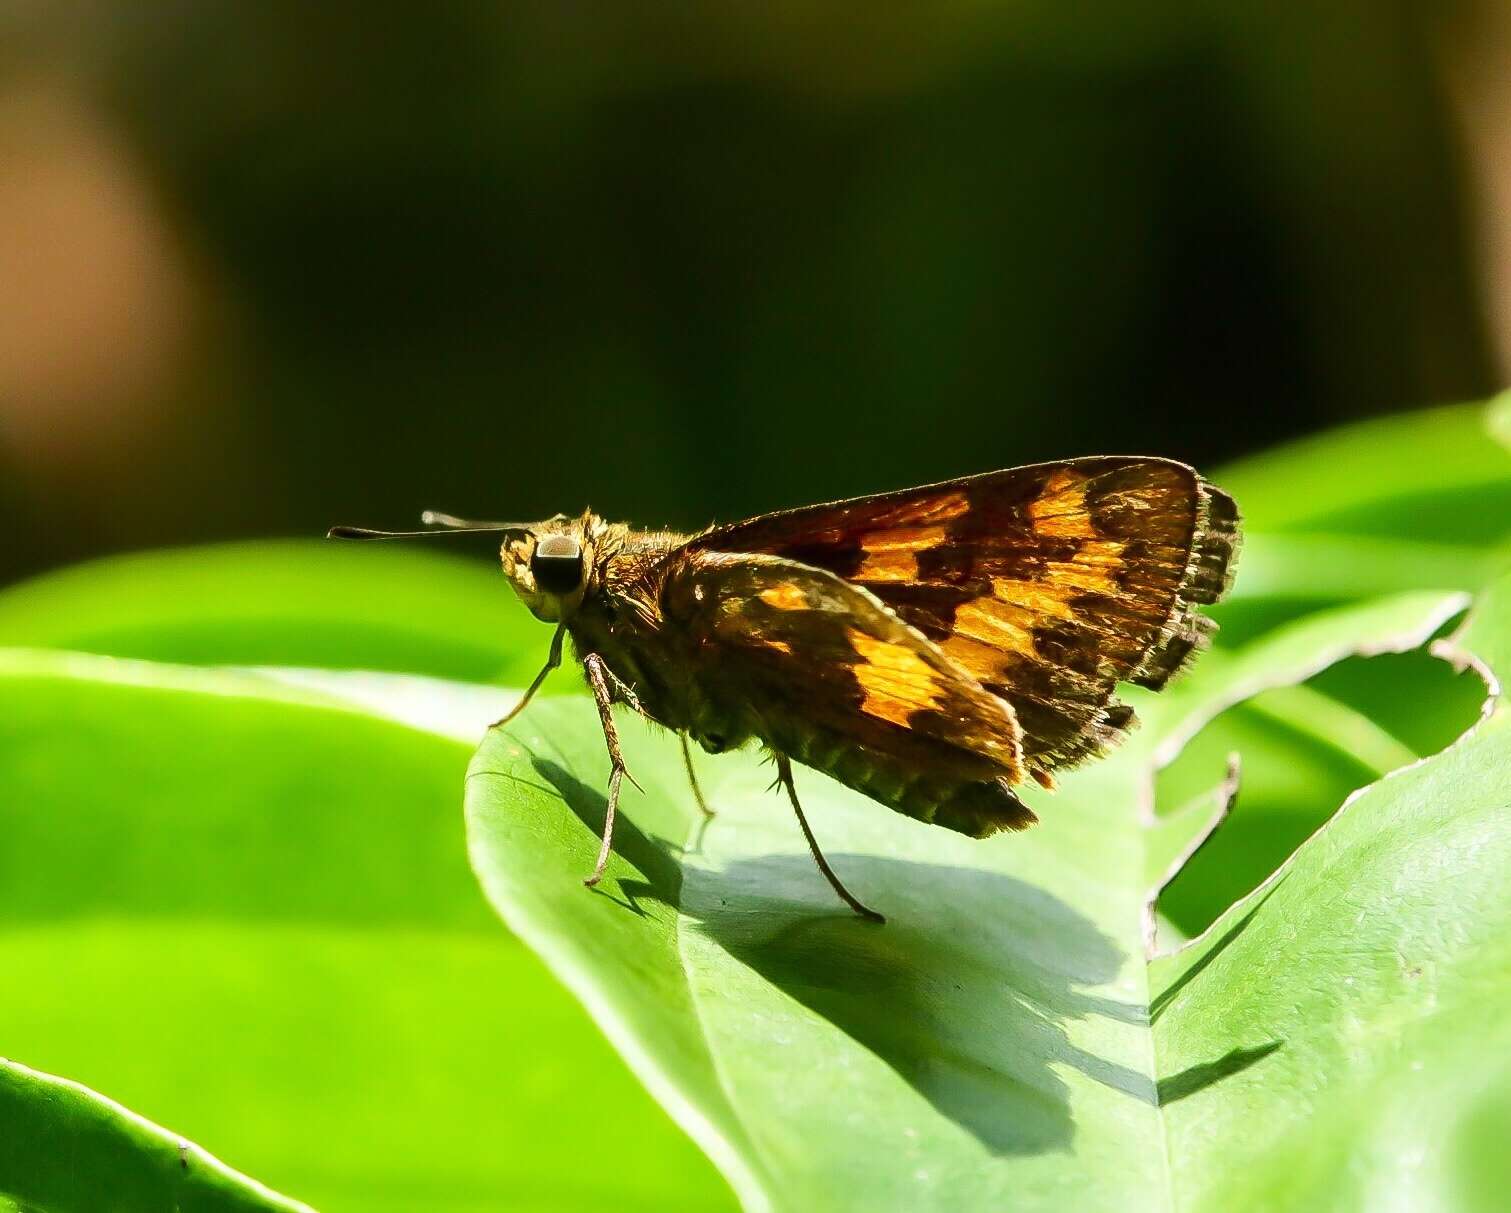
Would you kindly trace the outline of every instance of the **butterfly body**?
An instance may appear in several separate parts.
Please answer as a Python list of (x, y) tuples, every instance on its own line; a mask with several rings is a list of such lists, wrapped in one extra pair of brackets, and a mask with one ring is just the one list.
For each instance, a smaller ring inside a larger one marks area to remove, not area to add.
[(791, 760), (816, 768), (900, 813), (979, 838), (1036, 820), (1012, 789), (1028, 780), (1052, 789), (1055, 771), (1102, 753), (1133, 725), (1133, 713), (1114, 696), (1122, 680), (1159, 689), (1203, 643), (1212, 626), (1196, 609), (1219, 599), (1229, 582), (1239, 535), (1233, 500), (1184, 464), (1152, 457), (1094, 457), (1004, 470), (929, 486), (770, 514), (692, 535), (637, 531), (589, 513), (528, 524), (501, 524), (503, 571), (532, 613), (559, 626), (550, 659), (520, 707), (559, 659), (562, 637), (570, 636), (597, 700), (612, 760), (610, 811), (598, 872), (606, 859), (619, 778), (625, 772), (609, 707), (620, 701), (715, 753), (757, 740), (772, 753), (818, 863), (842, 897), (865, 914), (829, 869), (803, 819), (791, 778)]

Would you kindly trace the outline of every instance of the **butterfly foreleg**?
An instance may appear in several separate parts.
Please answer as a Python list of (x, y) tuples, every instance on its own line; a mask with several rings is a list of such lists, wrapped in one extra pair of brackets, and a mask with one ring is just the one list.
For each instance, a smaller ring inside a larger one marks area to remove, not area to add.
[(492, 723), (489, 728), (501, 728), (523, 711), (545, 680), (549, 673), (561, 664), (563, 643), (565, 634), (565, 623), (558, 625), (553, 637), (546, 663), (531, 683), (515, 706), (502, 717)]
[(639, 785), (629, 773), (624, 762), (612, 713), (615, 685), (624, 690), (624, 684), (609, 671), (599, 654), (590, 653), (583, 660), (584, 672), (597, 706), (611, 764), (602, 841), (593, 872), (584, 882), (589, 887), (596, 885), (602, 878), (611, 848), (621, 781), (628, 776), (632, 784)]
[(775, 754), (779, 782), (786, 790), (811, 853), (822, 874), (840, 898), (860, 916), (870, 921), (881, 923), (886, 921), (884, 916), (866, 906), (851, 894), (831, 868), (821, 851), (805, 817), (796, 793), (790, 760), (783, 754)]

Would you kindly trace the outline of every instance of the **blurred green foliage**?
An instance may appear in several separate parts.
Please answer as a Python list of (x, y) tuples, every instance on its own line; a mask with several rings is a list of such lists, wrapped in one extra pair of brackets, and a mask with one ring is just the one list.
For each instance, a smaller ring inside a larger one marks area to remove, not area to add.
[[(153, 8), (103, 3), (33, 7), (6, 17), (11, 75), (80, 94), (169, 228), (191, 284), (192, 348), (101, 457), (98, 474), (69, 479), (70, 447), (50, 475), (31, 452), (1, 453), (0, 508), (13, 518), (0, 579), (107, 550), (266, 534), (318, 534), (332, 521), (409, 522), (423, 506), (493, 516), (542, 516), (591, 504), (610, 517), (678, 526), (1063, 455), (1140, 450), (1210, 465), (1346, 417), (1485, 393), (1494, 385), (1456, 141), (1440, 78), (1442, 30), (1473, 1), (1333, 0), (1302, 6), (1155, 3), (870, 6), (654, 4), (607, 10), (554, 3), (321, 5), (225, 0)], [(87, 444), (91, 419), (68, 419), (74, 445)]]

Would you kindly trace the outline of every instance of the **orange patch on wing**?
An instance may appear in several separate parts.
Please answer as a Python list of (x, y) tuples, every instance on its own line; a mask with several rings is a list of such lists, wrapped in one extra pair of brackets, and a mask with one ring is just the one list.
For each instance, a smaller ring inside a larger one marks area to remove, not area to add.
[(934, 548), (946, 541), (948, 533), (943, 524), (894, 528), (870, 534), (863, 538), (863, 560), (849, 579), (859, 581), (912, 581), (918, 578), (917, 553)]
[(965, 491), (953, 491), (924, 504), (916, 501), (909, 502), (905, 507), (907, 522), (914, 527), (947, 523), (970, 512), (971, 504)]
[(854, 674), (865, 695), (860, 709), (867, 714), (908, 728), (911, 713), (939, 706), (939, 677), (931, 666), (911, 648), (872, 637), (853, 628), (848, 630), (848, 638), (863, 661), (854, 667)]
[(1044, 583), (1069, 597), (1084, 593), (1096, 593), (1116, 595), (1121, 591), (1114, 575), (1124, 567), (1123, 552), (1126, 546), (1122, 541), (1108, 540), (1087, 540), (1069, 561), (1048, 563), (1045, 574)]
[(1124, 554), (1127, 545), (1124, 541), (1108, 539), (1091, 539), (1082, 544), (1073, 558), (1074, 563), (1085, 566), (1103, 568), (1116, 569), (1125, 565)]
[(966, 673), (979, 682), (1000, 682), (1003, 678), (1006, 666), (1003, 657), (1005, 650), (1001, 645), (980, 640), (960, 634), (956, 634), (943, 641), (940, 646), (944, 653)]
[[(1027, 612), (1014, 609), (1011, 604), (985, 600), (964, 604), (955, 612), (954, 635), (945, 642), (945, 650), (954, 655), (956, 638), (972, 642), (974, 646), (984, 645), (993, 650), (1033, 655), (1034, 651), (1031, 629), (1032, 621)], [(980, 677), (979, 659), (967, 666)]]
[(1114, 577), (1123, 566), (1124, 542), (1109, 540), (1086, 540), (1071, 559), (1050, 563), (1038, 579), (995, 579), (990, 597), (963, 604), (955, 611), (951, 634), (940, 646), (971, 675), (984, 682), (999, 681), (1007, 664), (1001, 659), (1007, 654), (1042, 661), (1035, 642), (1035, 629), (1054, 623), (1075, 623), (1082, 617), (1075, 601), (1086, 594), (1123, 595)]
[(866, 548), (863, 559), (849, 579), (861, 582), (889, 581), (898, 582), (909, 582), (917, 580), (919, 575), (917, 557), (913, 552), (904, 550), (876, 552)]
[(1090, 515), (1086, 500), (1086, 478), (1068, 469), (1061, 469), (1052, 475), (1037, 498), (1028, 505), (1027, 512), (1036, 532), (1049, 537), (1095, 539), (1099, 536)]
[(764, 603), (779, 610), (802, 610), (808, 607), (808, 599), (801, 586), (790, 583), (772, 586), (759, 592), (759, 597)]
[(941, 525), (895, 528), (868, 535), (863, 539), (863, 548), (869, 553), (901, 551), (914, 552), (934, 547), (947, 538), (947, 528)]
[(1070, 601), (1084, 591), (1073, 586), (1049, 579), (1038, 581), (1000, 579), (993, 582), (993, 598), (989, 604), (1002, 613), (1020, 612), (1029, 618), (1028, 627), (1036, 626), (1040, 621), (1073, 619), (1076, 613)]
[(866, 555), (849, 578), (853, 582), (916, 582), (919, 578), (919, 558), (909, 551), (867, 551)]

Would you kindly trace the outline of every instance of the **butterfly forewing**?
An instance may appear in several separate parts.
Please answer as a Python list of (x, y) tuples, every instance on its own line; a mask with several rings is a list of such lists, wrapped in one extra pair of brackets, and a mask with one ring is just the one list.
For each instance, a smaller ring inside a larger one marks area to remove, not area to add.
[(767, 553), (819, 568), (866, 589), (940, 649), (954, 666), (1013, 708), (1021, 726), (1024, 764), (1046, 783), (1049, 771), (1097, 753), (1131, 723), (1132, 714), (1112, 697), (1119, 679), (1160, 687), (1202, 641), (1209, 626), (1194, 607), (1217, 600), (1226, 586), (1237, 533), (1233, 501), (1184, 465), (1155, 458), (1099, 457), (1011, 469), (932, 486), (766, 515), (700, 535), (688, 547), (707, 551)]

